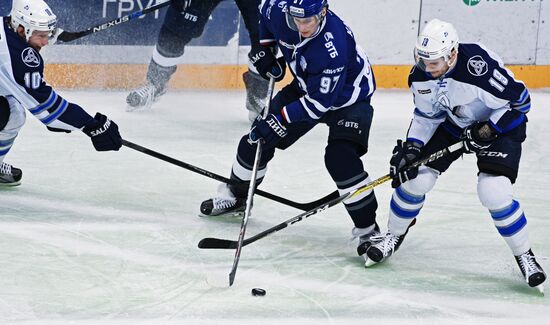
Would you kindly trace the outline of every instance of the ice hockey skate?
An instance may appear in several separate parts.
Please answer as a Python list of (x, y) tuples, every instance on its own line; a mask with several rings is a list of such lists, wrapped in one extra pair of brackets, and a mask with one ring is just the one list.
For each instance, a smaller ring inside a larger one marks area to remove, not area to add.
[(202, 202), (200, 208), (200, 216), (243, 216), (246, 206), (246, 198), (236, 198), (229, 188), (227, 184), (221, 184), (218, 188), (217, 196), (209, 199)]
[(0, 186), (16, 186), (21, 184), (22, 173), (21, 169), (16, 168), (11, 165), (4, 162), (3, 161), (0, 165)]
[(372, 244), (371, 237), (376, 237), (380, 236), (380, 231), (379, 227), (375, 222), (373, 230), (371, 227), (363, 228), (359, 228), (355, 227), (352, 229), (352, 233), (353, 239), (358, 238), (359, 242), (357, 249), (358, 255), (364, 257), (366, 264), (369, 260), (366, 252)]
[(410, 228), (417, 222), (414, 218), (404, 234), (400, 235), (396, 235), (388, 232), (384, 235), (376, 236), (372, 236), (370, 239), (372, 242), (371, 246), (367, 249), (366, 254), (368, 258), (365, 265), (367, 268), (375, 264), (380, 263), (384, 261), (391, 256), (397, 251), (404, 239)]
[(538, 263), (531, 249), (530, 250), (518, 256), (515, 256), (516, 261), (526, 281), (530, 287), (534, 287), (538, 289), (544, 295), (544, 288), (543, 283), (546, 279), (546, 275), (542, 268)]
[(127, 111), (132, 111), (146, 109), (150, 109), (154, 103), (158, 101), (158, 100), (166, 91), (166, 87), (158, 88), (151, 83), (148, 83), (143, 86), (134, 90), (129, 93), (126, 99), (127, 105)]

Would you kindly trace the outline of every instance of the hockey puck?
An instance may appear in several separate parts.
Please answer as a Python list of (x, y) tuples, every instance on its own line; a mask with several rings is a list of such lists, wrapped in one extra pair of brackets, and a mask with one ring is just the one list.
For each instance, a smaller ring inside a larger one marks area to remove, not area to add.
[(253, 288), (251, 292), (253, 296), (264, 296), (266, 295), (266, 291), (264, 289), (258, 288)]

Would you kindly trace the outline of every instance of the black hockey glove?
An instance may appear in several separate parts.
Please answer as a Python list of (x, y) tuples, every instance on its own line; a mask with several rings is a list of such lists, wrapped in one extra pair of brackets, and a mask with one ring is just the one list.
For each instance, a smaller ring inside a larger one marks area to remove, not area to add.
[(285, 126), (279, 121), (283, 119), (282, 117), (278, 118), (273, 114), (269, 114), (265, 119), (262, 119), (260, 115), (253, 123), (249, 134), (249, 138), (250, 142), (256, 142), (261, 139), (264, 145), (264, 149), (270, 149), (275, 147), (279, 141), (287, 135), (287, 130)]
[(94, 147), (97, 151), (106, 151), (113, 150), (118, 151), (122, 145), (122, 139), (119, 133), (117, 124), (109, 119), (104, 115), (100, 113), (96, 113), (93, 120), (86, 125), (83, 129), (83, 132), (89, 136), (90, 136)]
[(265, 79), (269, 80), (270, 78), (274, 78), (276, 82), (280, 81), (284, 78), (286, 69), (286, 63), (284, 57), (276, 58), (272, 48), (268, 46), (254, 46), (251, 51), (248, 55), (251, 62), (254, 66), (260, 75)]
[(412, 142), (397, 140), (397, 145), (394, 147), (390, 161), (390, 175), (392, 179), (391, 187), (396, 188), (406, 181), (414, 179), (418, 176), (418, 167), (411, 167), (411, 164), (418, 160), (421, 156), (421, 148), (419, 144)]
[(465, 129), (463, 133), (462, 138), (464, 146), (464, 153), (478, 153), (489, 148), (493, 142), (498, 137), (498, 133), (491, 127), (489, 123), (485, 122), (476, 122)]

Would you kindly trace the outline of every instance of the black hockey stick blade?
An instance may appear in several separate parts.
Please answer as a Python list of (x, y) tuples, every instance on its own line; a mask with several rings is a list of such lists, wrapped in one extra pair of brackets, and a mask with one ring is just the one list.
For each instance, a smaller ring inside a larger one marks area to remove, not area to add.
[[(216, 238), (204, 238), (198, 243), (198, 247), (202, 249), (235, 249), (237, 246), (237, 241), (228, 240), (224, 239)], [(242, 245), (245, 245), (246, 240), (244, 240)]]
[[(227, 184), (236, 184), (235, 181), (196, 166), (192, 165), (139, 145), (123, 139), (122, 144), (127, 147), (172, 164), (188, 170)], [(268, 199), (305, 211), (309, 210), (321, 204), (329, 201), (339, 196), (338, 191), (333, 192), (315, 201), (307, 203), (299, 203), (261, 190), (256, 188), (255, 193)]]
[(133, 20), (142, 16), (148, 13), (152, 12), (161, 8), (169, 5), (171, 1), (169, 0), (168, 1), (157, 4), (139, 11), (134, 12), (130, 14), (123, 16), (96, 26), (91, 27), (86, 30), (75, 32), (63, 31), (57, 38), (58, 41), (67, 42), (73, 41), (82, 37), (99, 32), (117, 25)]
[[(352, 198), (385, 182), (391, 180), (389, 173), (359, 188), (352, 192), (347, 193), (309, 210), (272, 227), (249, 238), (243, 240), (242, 246), (245, 246), (267, 236), (309, 217), (310, 216), (323, 211), (349, 198)], [(215, 238), (204, 238), (198, 243), (198, 247), (202, 249), (229, 249), (236, 248), (238, 243), (237, 241)], [(411, 167), (417, 167), (421, 165), (424, 165), (463, 148), (463, 142), (458, 142), (448, 147), (438, 151), (425, 158), (414, 163)]]

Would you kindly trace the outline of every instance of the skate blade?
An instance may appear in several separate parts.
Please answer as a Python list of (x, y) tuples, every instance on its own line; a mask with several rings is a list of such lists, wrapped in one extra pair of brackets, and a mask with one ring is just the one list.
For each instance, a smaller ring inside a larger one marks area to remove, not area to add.
[(126, 112), (141, 112), (149, 110), (152, 108), (152, 104), (150, 105), (136, 106), (126, 105)]
[(367, 257), (366, 256), (365, 268), (371, 267), (372, 266), (378, 264), (378, 263), (372, 260)]
[(18, 182), (6, 183), (0, 183), (0, 188), (3, 187), (10, 187), (19, 186), (21, 183), (21, 181), (16, 181)]
[(537, 286), (536, 285), (536, 289), (543, 295), (544, 295), (544, 286), (545, 285), (541, 284)]
[(225, 218), (244, 217), (244, 211), (240, 211), (242, 212), (232, 212), (224, 214), (214, 215), (208, 215), (201, 213), (200, 212), (198, 216), (202, 218)]

